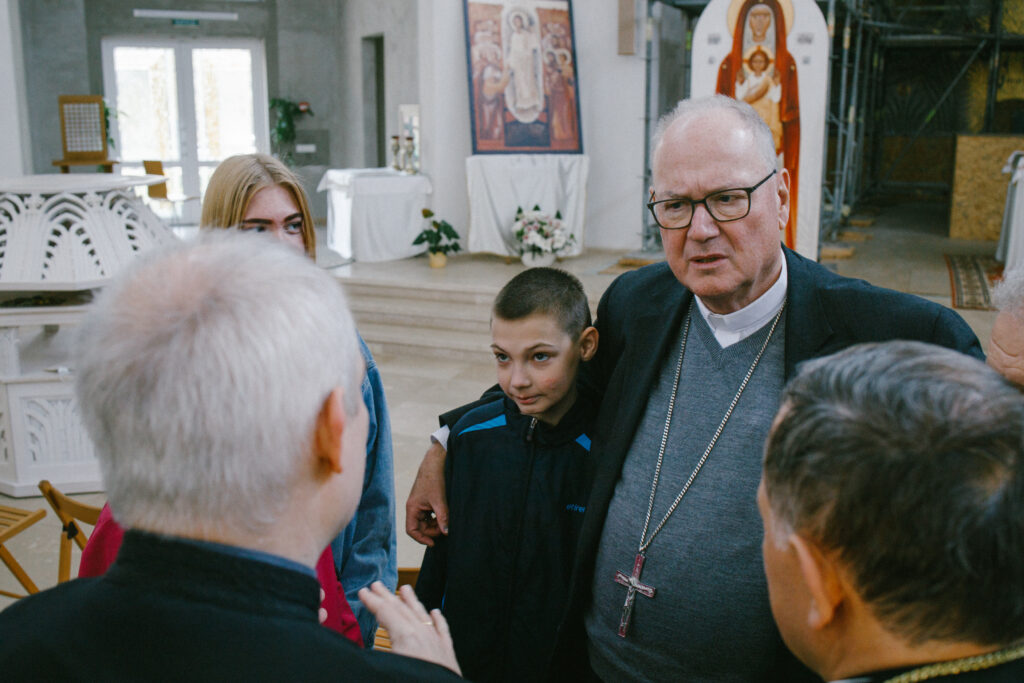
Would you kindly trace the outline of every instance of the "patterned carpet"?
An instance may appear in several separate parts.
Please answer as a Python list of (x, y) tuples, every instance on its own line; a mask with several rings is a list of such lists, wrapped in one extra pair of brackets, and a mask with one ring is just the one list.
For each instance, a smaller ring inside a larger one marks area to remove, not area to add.
[(991, 287), (1001, 278), (1003, 266), (991, 256), (953, 255), (945, 255), (951, 283), (953, 307), (961, 309), (994, 310), (991, 299)]

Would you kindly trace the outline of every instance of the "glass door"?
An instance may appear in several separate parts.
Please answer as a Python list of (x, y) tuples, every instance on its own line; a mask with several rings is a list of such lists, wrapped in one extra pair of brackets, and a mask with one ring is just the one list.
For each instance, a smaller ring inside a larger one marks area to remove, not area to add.
[[(104, 90), (109, 105), (114, 114), (110, 123), (122, 174), (143, 174), (142, 160), (161, 160), (168, 180), (169, 197), (201, 197), (214, 168), (222, 159), (235, 154), (269, 151), (266, 84), (262, 43), (251, 40), (200, 40), (133, 38), (111, 38), (103, 40)], [(168, 218), (177, 210), (183, 223), (199, 223), (199, 201), (185, 201), (176, 209), (170, 204), (154, 204), (153, 209)]]

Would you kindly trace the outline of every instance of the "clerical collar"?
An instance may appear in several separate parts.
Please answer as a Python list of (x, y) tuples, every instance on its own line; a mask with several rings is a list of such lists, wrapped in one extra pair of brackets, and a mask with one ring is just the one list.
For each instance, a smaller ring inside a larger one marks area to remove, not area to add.
[(257, 561), (302, 573), (315, 578), (317, 574), (313, 568), (282, 556), (254, 549), (197, 539), (174, 536), (174, 540), (191, 545), (234, 557)]
[(740, 310), (727, 314), (716, 314), (708, 309), (699, 297), (695, 297), (698, 310), (713, 332), (716, 339), (723, 349), (742, 340), (766, 325), (780, 311), (786, 296), (788, 277), (788, 270), (784, 253), (780, 274), (776, 282), (761, 296)]

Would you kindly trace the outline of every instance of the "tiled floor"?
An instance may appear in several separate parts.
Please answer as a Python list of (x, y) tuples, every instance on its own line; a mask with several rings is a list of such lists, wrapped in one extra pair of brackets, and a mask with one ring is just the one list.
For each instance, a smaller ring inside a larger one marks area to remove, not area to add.
[[(485, 362), (465, 362), (461, 357), (427, 359), (378, 353), (377, 357), (390, 409), (395, 449), (396, 493), (399, 529), (399, 566), (418, 566), (423, 549), (404, 535), (404, 501), (438, 412), (471, 399), (495, 380), (493, 366)], [(995, 244), (955, 241), (943, 237), (947, 225), (944, 206), (922, 202), (884, 208), (873, 227), (853, 229), (872, 236), (864, 242), (849, 242), (857, 247), (855, 258), (829, 263), (840, 274), (863, 278), (875, 284), (918, 294), (949, 306), (950, 286), (943, 253), (994, 253)], [(496, 290), (523, 266), (496, 256), (458, 255), (442, 270), (430, 270), (424, 257), (382, 264), (356, 263), (332, 269), (340, 277), (379, 278), (383, 280)], [(56, 580), (59, 524), (49, 511), (47, 517), (7, 545), (41, 587), (53, 585)], [(600, 272), (614, 267), (620, 253), (593, 251), (560, 264), (580, 277), (595, 300), (616, 274)], [(959, 311), (986, 345), (995, 313), (985, 311)], [(42, 498), (11, 499), (0, 495), (0, 504), (32, 508), (47, 507)], [(20, 588), (10, 573), (0, 566), (0, 589), (15, 590)], [(97, 505), (105, 499), (104, 494), (87, 494), (75, 497)], [(10, 603), (10, 599), (0, 597), (0, 609)]]

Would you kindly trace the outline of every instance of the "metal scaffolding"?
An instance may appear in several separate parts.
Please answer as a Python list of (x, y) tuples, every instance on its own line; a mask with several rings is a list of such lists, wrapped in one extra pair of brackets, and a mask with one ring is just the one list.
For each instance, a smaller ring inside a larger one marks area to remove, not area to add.
[[(949, 184), (898, 182), (892, 178), (926, 130), (935, 129), (938, 113), (949, 110), (950, 98), (977, 60), (988, 59), (988, 78), (983, 127), (979, 132), (993, 132), (1000, 64), (1004, 48), (1024, 48), (1024, 36), (1003, 31), (1003, 0), (826, 0), (817, 3), (825, 14), (832, 46), (822, 190), (821, 242), (834, 239), (853, 208), (871, 194), (894, 188), (949, 192)], [(926, 93), (914, 105), (913, 128), (899, 134), (908, 138), (893, 158), (882, 163), (882, 141), (894, 133), (883, 129), (887, 107), (887, 62), (895, 51), (920, 50), (923, 59), (934, 59), (940, 54), (952, 66), (940, 94)], [(648, 84), (657, 59), (658, 19), (668, 6), (684, 13), (688, 32), (708, 2), (691, 0), (648, 0)], [(660, 235), (645, 215), (644, 249), (657, 247)], [(648, 98), (647, 129), (662, 112), (654, 108), (657, 93)], [(965, 132), (947, 124), (940, 134), (949, 135)], [(649, 175), (649, 149), (644, 163)], [(689, 92), (689, 73), (684, 91)]]

